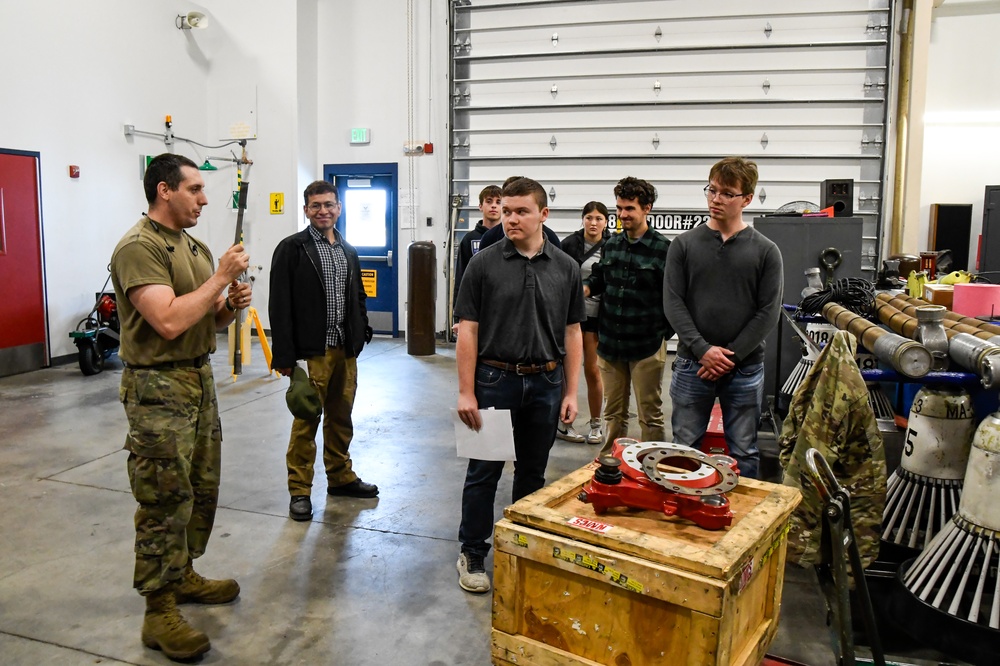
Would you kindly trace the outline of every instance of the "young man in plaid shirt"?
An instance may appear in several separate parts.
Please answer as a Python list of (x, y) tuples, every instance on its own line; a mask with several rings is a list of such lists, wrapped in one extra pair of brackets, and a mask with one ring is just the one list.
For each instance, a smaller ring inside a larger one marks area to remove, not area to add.
[(585, 295), (602, 295), (598, 332), (598, 353), (606, 400), (604, 413), (606, 438), (600, 455), (610, 452), (614, 439), (628, 435), (630, 388), (635, 392), (642, 441), (661, 441), (666, 439), (661, 397), (663, 372), (666, 358), (665, 340), (673, 335), (662, 309), (663, 277), (669, 241), (647, 224), (647, 217), (656, 199), (656, 189), (646, 181), (626, 176), (615, 187), (617, 214), (623, 232), (610, 237), (603, 248), (601, 261), (593, 267), (591, 276), (584, 284)]

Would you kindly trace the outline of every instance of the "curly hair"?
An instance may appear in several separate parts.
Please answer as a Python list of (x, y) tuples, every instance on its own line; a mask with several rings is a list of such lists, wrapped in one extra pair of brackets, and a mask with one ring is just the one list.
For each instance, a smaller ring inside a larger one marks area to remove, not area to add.
[(628, 176), (620, 180), (613, 190), (616, 198), (627, 200), (637, 200), (640, 206), (644, 207), (648, 205), (652, 206), (655, 202), (657, 198), (657, 192), (654, 186), (647, 181)]

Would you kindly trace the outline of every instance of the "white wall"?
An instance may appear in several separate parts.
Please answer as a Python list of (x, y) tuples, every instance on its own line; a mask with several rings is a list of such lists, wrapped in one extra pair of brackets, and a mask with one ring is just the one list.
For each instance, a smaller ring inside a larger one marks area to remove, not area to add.
[[(449, 46), (448, 5), (444, 2), (414, 2), (414, 11), (408, 21), (406, 0), (374, 0), (347, 2), (340, 0), (320, 0), (318, 25), (322, 26), (319, 43), (318, 120), (317, 124), (318, 174), (326, 163), (398, 163), (400, 202), (415, 200), (415, 207), (400, 206), (399, 256), (400, 291), (399, 296), (400, 329), (405, 331), (407, 248), (412, 241), (435, 241), (438, 265), (443, 267), (446, 253), (444, 242), (448, 211), (448, 70)], [(413, 71), (413, 141), (435, 144), (434, 154), (408, 158), (403, 153), (409, 123), (408, 68)], [(445, 282), (440, 271), (437, 282), (437, 329), (444, 329)], [(349, 130), (353, 127), (372, 128), (370, 145), (349, 145)], [(412, 30), (413, 57), (408, 62), (407, 29)], [(433, 219), (433, 227), (426, 227), (426, 217)], [(410, 197), (411, 185), (416, 196)]]
[(985, 185), (1000, 185), (1000, 157), (997, 149), (1000, 144), (1000, 70), (996, 46), (1000, 30), (1000, 1), (979, 2), (949, 0), (933, 14), (930, 44), (920, 205), (921, 213), (920, 250), (927, 250), (930, 207), (934, 203), (973, 204), (970, 263), (975, 262), (978, 236), (981, 232)]
[[(403, 0), (215, 0), (202, 4), (169, 0), (152, 3), (106, 0), (98, 4), (58, 0), (35, 3), (0, 0), (0, 90), (0, 148), (39, 152), (51, 354), (55, 357), (76, 353), (67, 335), (93, 305), (93, 295), (105, 282), (110, 253), (118, 239), (146, 208), (139, 173), (140, 155), (154, 155), (167, 150), (160, 138), (123, 136), (123, 124), (160, 134), (165, 115), (172, 114), (175, 134), (210, 145), (219, 144), (217, 111), (234, 92), (241, 96), (256, 87), (259, 138), (249, 143), (250, 204), (246, 216), (246, 243), (257, 271), (255, 302), (267, 327), (267, 282), (271, 252), (278, 241), (302, 226), (301, 191), (308, 182), (322, 176), (322, 164), (340, 162), (400, 162), (400, 190), (406, 189), (411, 174), (401, 148), (407, 137), (407, 3)], [(401, 231), (401, 254), (411, 240), (438, 240), (440, 264), (447, 211), (447, 2), (417, 3), (412, 25), (415, 47), (415, 116), (420, 142), (434, 141), (437, 152), (413, 159), (413, 183), (418, 191), (417, 228)], [(226, 204), (235, 183), (234, 165), (216, 161), (219, 171), (204, 173), (210, 203), (195, 231), (218, 255), (231, 243), (236, 214)], [(205, 13), (211, 23), (206, 30), (179, 31), (174, 26), (175, 15), (195, 10)], [(209, 150), (178, 141), (172, 150), (202, 163), (206, 156), (228, 156), (230, 148)], [(372, 127), (373, 145), (362, 148), (348, 146), (347, 130), (356, 126)], [(285, 215), (268, 213), (269, 192), (285, 193)], [(80, 180), (68, 178), (68, 164), (81, 166)], [(438, 295), (438, 328), (443, 328), (443, 300)], [(400, 293), (401, 327), (407, 290)], [(435, 77), (434, 94), (429, 91), (431, 71)], [(424, 225), (428, 215), (435, 220), (432, 229)]]

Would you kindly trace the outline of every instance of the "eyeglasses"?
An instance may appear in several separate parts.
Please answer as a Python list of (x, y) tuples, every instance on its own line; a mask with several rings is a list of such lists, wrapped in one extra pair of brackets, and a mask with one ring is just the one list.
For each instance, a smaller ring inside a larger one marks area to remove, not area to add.
[(747, 196), (747, 194), (741, 193), (733, 193), (715, 190), (711, 185), (706, 185), (703, 190), (707, 198), (710, 200), (714, 199), (717, 195), (721, 196), (723, 200), (728, 203), (739, 197)]
[(337, 202), (313, 202), (315, 203), (309, 204), (308, 209), (313, 212), (318, 212), (321, 210), (326, 210), (333, 211), (338, 207), (339, 203)]

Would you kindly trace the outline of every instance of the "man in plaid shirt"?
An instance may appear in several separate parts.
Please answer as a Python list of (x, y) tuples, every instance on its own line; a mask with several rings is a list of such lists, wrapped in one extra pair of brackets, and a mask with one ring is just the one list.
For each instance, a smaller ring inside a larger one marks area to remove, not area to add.
[(349, 449), (353, 436), (352, 412), (357, 388), (357, 357), (371, 337), (358, 253), (335, 228), (341, 207), (336, 188), (326, 181), (315, 181), (305, 189), (303, 210), (310, 224), (303, 230), (286, 238), (278, 244), (273, 255), (270, 282), (269, 312), (273, 343), (273, 369), (285, 376), (290, 376), (298, 360), (305, 359), (309, 379), (323, 404), (323, 416), (309, 420), (296, 417), (293, 421), (286, 459), (290, 497), (289, 516), (298, 521), (310, 520), (313, 514), (311, 496), (317, 449), (316, 436), (322, 424), (323, 434), (322, 454), (326, 473), (328, 495), (373, 499), (379, 491), (376, 485), (362, 481), (354, 471)]
[(669, 241), (647, 224), (647, 217), (656, 199), (656, 189), (648, 181), (626, 176), (615, 187), (617, 214), (623, 232), (610, 237), (603, 248), (601, 261), (593, 267), (591, 276), (584, 284), (585, 295), (602, 295), (598, 331), (598, 348), (599, 364), (605, 389), (605, 441), (600, 455), (608, 453), (615, 439), (628, 435), (630, 388), (635, 392), (642, 441), (661, 441), (666, 439), (661, 397), (663, 372), (666, 358), (665, 340), (674, 335), (662, 310), (663, 276)]

